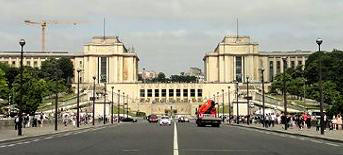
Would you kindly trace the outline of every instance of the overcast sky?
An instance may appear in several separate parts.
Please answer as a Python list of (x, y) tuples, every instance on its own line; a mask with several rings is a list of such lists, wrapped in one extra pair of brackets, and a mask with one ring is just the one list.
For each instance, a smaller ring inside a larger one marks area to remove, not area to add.
[(67, 21), (80, 21), (80, 25), (48, 25), (46, 49), (52, 50), (78, 52), (82, 52), (82, 45), (89, 41), (94, 35), (103, 35), (103, 18), (106, 18), (106, 35), (117, 35), (129, 47), (134, 46), (140, 58), (139, 68), (164, 72), (168, 74), (177, 74), (193, 66), (203, 69), (203, 63), (202, 59), (205, 53), (213, 50), (226, 34), (236, 34), (236, 18), (239, 18), (239, 34), (251, 36), (252, 40), (260, 44), (259, 49), (263, 51), (284, 50), (316, 50), (315, 38), (321, 37), (324, 41), (322, 46), (324, 50), (343, 49), (343, 0), (337, 0), (224, 0), (92, 0), (88, 1), (82, 0), (0, 0), (0, 50), (19, 50), (18, 40), (23, 37), (27, 43), (24, 49), (36, 51), (40, 50), (40, 27), (33, 25), (25, 25), (23, 21), (29, 19), (38, 21), (43, 19)]

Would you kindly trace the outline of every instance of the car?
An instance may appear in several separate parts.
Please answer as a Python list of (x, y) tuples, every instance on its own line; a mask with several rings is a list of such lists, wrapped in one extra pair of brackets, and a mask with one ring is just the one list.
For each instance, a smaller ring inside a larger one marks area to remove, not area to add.
[[(186, 122), (186, 118), (183, 116), (182, 116), (178, 118), (178, 122)], [(189, 121), (189, 120), (188, 119), (188, 121)]]
[(150, 115), (148, 118), (149, 123), (157, 123), (158, 121), (158, 117), (155, 115)]
[(124, 117), (126, 118), (122, 118), (121, 121), (122, 122), (137, 122), (137, 119), (132, 118), (128, 117)]
[(184, 122), (189, 122), (189, 118), (185, 117), (184, 118)]
[(159, 123), (161, 126), (164, 125), (169, 125), (170, 127), (171, 123), (171, 119), (167, 116), (162, 116), (160, 119)]

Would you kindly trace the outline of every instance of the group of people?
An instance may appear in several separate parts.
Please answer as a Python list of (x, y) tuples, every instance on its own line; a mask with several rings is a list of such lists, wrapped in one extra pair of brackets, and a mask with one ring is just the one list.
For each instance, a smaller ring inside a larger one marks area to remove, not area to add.
[(19, 127), (21, 121), (21, 124), (22, 122), (21, 127), (25, 128), (34, 127), (43, 127), (44, 121), (46, 120), (44, 114), (42, 113), (38, 114), (40, 115), (30, 116), (29, 114), (25, 115), (24, 114), (21, 118), (22, 120), (20, 121), (20, 116), (15, 116), (14, 119), (14, 123), (15, 129), (16, 131)]
[[(63, 113), (62, 116), (62, 121), (64, 125), (65, 126), (69, 126), (67, 125), (71, 123), (73, 126), (77, 126), (77, 122), (76, 119), (77, 117), (75, 113)], [(92, 118), (91, 115), (86, 113), (87, 114), (80, 114), (79, 117), (80, 117), (79, 122), (80, 120), (79, 125), (83, 124), (87, 124), (92, 122)]]

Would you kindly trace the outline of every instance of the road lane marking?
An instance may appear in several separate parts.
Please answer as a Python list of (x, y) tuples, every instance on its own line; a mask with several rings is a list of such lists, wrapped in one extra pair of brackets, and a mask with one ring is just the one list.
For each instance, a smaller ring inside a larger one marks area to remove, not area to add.
[(332, 146), (339, 146), (339, 145), (331, 143), (325, 143)]
[(179, 152), (178, 147), (178, 141), (177, 134), (177, 130), (176, 121), (174, 124), (174, 142), (173, 155), (177, 155), (179, 154), (178, 150)]

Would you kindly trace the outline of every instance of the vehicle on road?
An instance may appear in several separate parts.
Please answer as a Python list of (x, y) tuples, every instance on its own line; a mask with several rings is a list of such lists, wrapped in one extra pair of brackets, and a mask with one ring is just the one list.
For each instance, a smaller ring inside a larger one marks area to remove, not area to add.
[(137, 122), (137, 119), (128, 117), (124, 117), (126, 118), (122, 118), (121, 121), (122, 122)]
[(178, 118), (178, 122), (189, 122), (189, 118), (182, 116)]
[(159, 123), (161, 126), (164, 125), (169, 125), (170, 127), (171, 123), (171, 119), (167, 116), (162, 116), (159, 121)]
[(220, 127), (221, 122), (221, 118), (217, 117), (216, 116), (216, 111), (217, 113), (215, 106), (215, 102), (212, 100), (208, 100), (207, 102), (201, 105), (199, 105), (199, 107), (196, 111), (197, 116), (196, 123), (198, 127), (207, 126), (205, 125), (210, 125), (213, 127)]
[(153, 115), (148, 116), (148, 119), (149, 123), (157, 123), (158, 121), (158, 117), (156, 115), (152, 114)]

